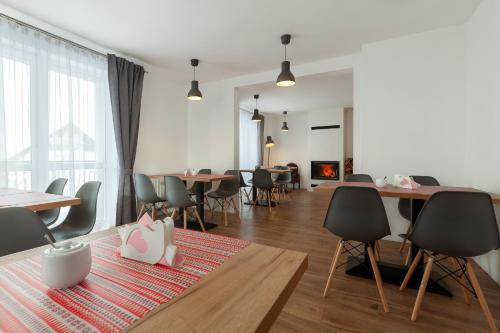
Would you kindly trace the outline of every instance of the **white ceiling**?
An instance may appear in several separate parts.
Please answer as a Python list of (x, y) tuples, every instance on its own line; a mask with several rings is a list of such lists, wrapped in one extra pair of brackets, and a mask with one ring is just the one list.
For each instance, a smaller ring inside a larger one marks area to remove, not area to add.
[(481, 0), (316, 0), (312, 1), (296, 0), (209, 0), (35, 0), (0, 0), (4, 4), (29, 15), (109, 48), (170, 70), (174, 78), (187, 79), (191, 76), (189, 58), (200, 57), (199, 77), (201, 82), (277, 68), (284, 54), (278, 37), (285, 32), (293, 34), (288, 56), (294, 65), (352, 53), (360, 50), (361, 44), (462, 23), (468, 19)]
[(291, 87), (277, 87), (274, 82), (243, 87), (238, 89), (238, 94), (241, 108), (251, 111), (255, 108), (255, 103), (254, 94), (260, 94), (258, 102), (258, 107), (259, 111), (269, 115), (275, 114), (280, 115), (283, 111), (296, 112), (320, 109), (330, 107), (346, 107), (353, 106), (353, 77), (351, 73), (347, 74), (329, 73), (327, 74), (305, 76), (301, 77), (297, 84)]

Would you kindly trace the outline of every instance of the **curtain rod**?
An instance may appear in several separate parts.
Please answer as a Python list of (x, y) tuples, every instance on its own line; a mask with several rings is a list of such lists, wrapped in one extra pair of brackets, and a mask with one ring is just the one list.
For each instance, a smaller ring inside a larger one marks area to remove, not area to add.
[(58, 35), (52, 33), (37, 27), (7, 15), (3, 13), (0, 13), (0, 16), (12, 21), (20, 25), (34, 30), (42, 33), (49, 36), (50, 37), (63, 41), (74, 46), (88, 51), (95, 54), (103, 57), (107, 57), (107, 55), (105, 54), (90, 48), (83, 45), (67, 39)]

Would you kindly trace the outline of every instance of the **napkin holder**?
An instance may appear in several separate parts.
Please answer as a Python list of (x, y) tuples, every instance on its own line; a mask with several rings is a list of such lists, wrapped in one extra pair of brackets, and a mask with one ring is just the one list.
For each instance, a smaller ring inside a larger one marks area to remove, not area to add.
[(161, 221), (159, 220), (153, 221), (149, 215), (145, 214), (137, 224), (124, 226), (118, 230), (122, 243), (119, 249), (121, 256), (127, 258), (152, 264), (158, 263), (173, 266), (180, 264), (180, 257), (177, 248), (174, 244), (174, 223), (172, 218), (168, 217)]
[(395, 176), (394, 174), (394, 181), (393, 186), (400, 188), (407, 189), (416, 189), (420, 188), (421, 185), (416, 182), (409, 176), (404, 176), (396, 174)]

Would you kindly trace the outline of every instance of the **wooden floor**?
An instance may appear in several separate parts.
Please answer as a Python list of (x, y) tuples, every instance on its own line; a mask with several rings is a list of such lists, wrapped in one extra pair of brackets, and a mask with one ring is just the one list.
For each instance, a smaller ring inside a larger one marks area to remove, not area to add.
[[(284, 201), (270, 213), (266, 207), (244, 206), (240, 222), (233, 213), (229, 215), (229, 227), (224, 227), (220, 215), (216, 214), (213, 219), (219, 226), (209, 232), (240, 238), (267, 245), (302, 251), (309, 254), (309, 267), (272, 329), (272, 332), (439, 332), (489, 332), (487, 324), (476, 299), (468, 307), (464, 302), (461, 290), (457, 284), (450, 280), (448, 284), (456, 296), (452, 298), (426, 293), (418, 322), (411, 322), (410, 317), (416, 295), (416, 290), (399, 291), (398, 286), (389, 284), (384, 285), (386, 295), (390, 308), (390, 313), (384, 313), (380, 304), (375, 281), (345, 275), (342, 268), (337, 271), (328, 296), (323, 299), (322, 292), (326, 282), (329, 267), (337, 239), (322, 227), (323, 221), (330, 198), (327, 194), (296, 191), (291, 194), (291, 200)], [(478, 277), (498, 327), (500, 328), (500, 286), (477, 267)], [(398, 250), (399, 243), (383, 240), (381, 256), (384, 261), (403, 262)], [(210, 218), (208, 212), (205, 217)]]

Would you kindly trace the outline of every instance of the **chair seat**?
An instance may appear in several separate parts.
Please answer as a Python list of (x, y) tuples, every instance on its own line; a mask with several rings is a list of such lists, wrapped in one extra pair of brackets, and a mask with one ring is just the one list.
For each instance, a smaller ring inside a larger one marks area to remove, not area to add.
[(403, 233), (397, 235), (402, 238), (404, 238), (402, 239), (408, 238), (409, 234)]

